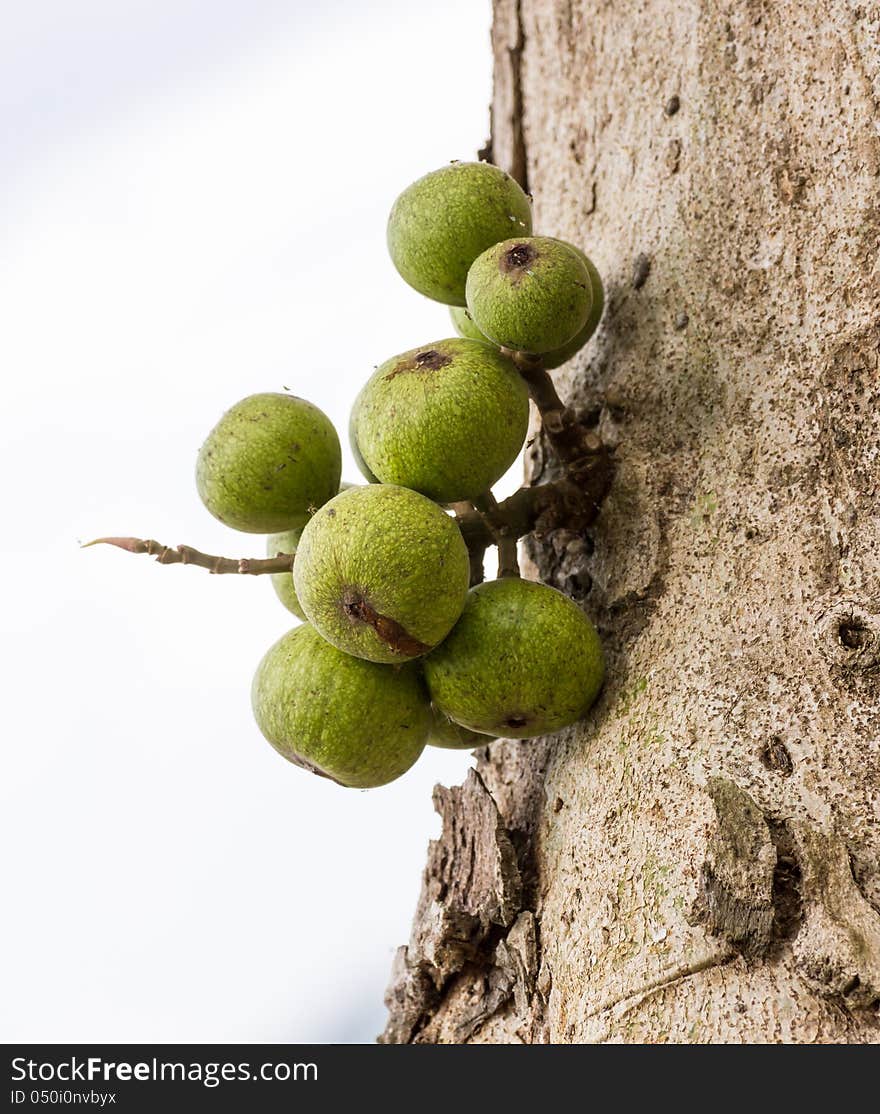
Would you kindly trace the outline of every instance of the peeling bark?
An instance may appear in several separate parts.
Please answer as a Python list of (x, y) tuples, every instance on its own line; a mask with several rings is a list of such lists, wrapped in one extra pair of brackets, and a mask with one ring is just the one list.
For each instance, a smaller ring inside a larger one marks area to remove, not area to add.
[[(440, 839), (431, 843), (419, 902), (409, 945), (398, 951), (386, 1002), (392, 1015), (383, 1040), (389, 1044), (418, 1039), (432, 1019), (443, 992), (457, 993), (475, 977), (481, 985), (484, 977), (489, 980), (485, 994), (472, 995), (477, 1008), (456, 1019), (457, 1039), (465, 1039), (484, 1018), (482, 1000), (488, 993), (500, 1003), (513, 992), (512, 955), (520, 952), (515, 924), (522, 905), (522, 885), (516, 854), (493, 799), (479, 775), (471, 770), (462, 788), (435, 788), (434, 803), (444, 822)], [(503, 931), (511, 927), (509, 944), (496, 966), (495, 953)]]
[[(591, 414), (616, 460), (612, 488), (588, 534), (557, 527), (528, 543), (532, 572), (574, 594), (598, 625), (610, 662), (603, 697), (584, 722), (549, 739), (494, 744), (478, 753), (477, 771), (460, 790), (441, 791), (445, 837), (432, 849), (413, 936), (389, 998), (388, 1040), (499, 1042), (879, 1042), (880, 959), (880, 232), (880, 5), (806, 0), (631, 0), (595, 5), (576, 0), (496, 0), (493, 157), (530, 184), (537, 232), (574, 240), (593, 257), (606, 282), (606, 312), (594, 341), (553, 377), (561, 398)], [(553, 445), (539, 434), (527, 458), (532, 479), (553, 477)]]
[(707, 790), (716, 809), (717, 827), (707, 841), (707, 855), (700, 872), (700, 888), (689, 918), (690, 924), (703, 924), (708, 934), (719, 936), (747, 954), (760, 955), (770, 947), (774, 919), (773, 900), (773, 883), (777, 854), (762, 812), (748, 794), (730, 781), (718, 777), (708, 779)]
[(802, 872), (806, 914), (804, 923), (793, 943), (795, 965), (805, 979), (820, 996), (843, 1001), (850, 1009), (874, 1009), (880, 1004), (880, 915), (865, 899), (854, 880), (847, 850), (837, 835), (820, 831), (799, 820), (793, 827)]

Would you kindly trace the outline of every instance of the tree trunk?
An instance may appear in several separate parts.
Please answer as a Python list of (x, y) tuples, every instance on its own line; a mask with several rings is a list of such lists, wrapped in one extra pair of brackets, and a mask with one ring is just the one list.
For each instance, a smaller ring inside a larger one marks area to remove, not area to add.
[[(615, 448), (615, 479), (589, 542), (564, 532), (527, 543), (537, 575), (574, 593), (601, 630), (609, 665), (604, 693), (588, 719), (550, 739), (497, 743), (483, 752), (463, 788), (435, 791), (444, 833), (432, 846), (410, 945), (399, 951), (387, 999), (391, 1016), (384, 1040), (398, 1042), (687, 1041), (877, 1042), (880, 1037), (880, 417), (880, 4), (809, 0), (520, 0), (495, 0), (493, 158), (529, 182), (537, 230), (583, 245), (606, 279), (607, 307), (600, 331), (583, 354), (554, 375), (562, 396), (594, 412), (602, 437)], [(539, 436), (529, 456), (530, 477), (540, 481), (548, 456)]]

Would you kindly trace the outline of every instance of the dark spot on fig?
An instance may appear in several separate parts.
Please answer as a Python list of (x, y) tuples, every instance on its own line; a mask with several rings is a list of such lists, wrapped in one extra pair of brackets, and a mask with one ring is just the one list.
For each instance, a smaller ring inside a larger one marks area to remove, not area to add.
[(499, 269), (502, 274), (511, 274), (526, 269), (537, 257), (538, 253), (532, 244), (525, 243), (517, 243), (503, 253), (499, 260)]
[(430, 370), (438, 370), (452, 362), (450, 357), (439, 352), (433, 348), (425, 351), (419, 352), (415, 358), (416, 365), (420, 368)]
[(527, 724), (528, 720), (526, 716), (520, 715), (509, 715), (505, 720), (505, 725), (511, 728), (522, 728)]
[(386, 381), (394, 378), (398, 375), (420, 371), (437, 371), (453, 363), (452, 357), (435, 349), (426, 349), (418, 352), (413, 356), (409, 356), (400, 360), (388, 374), (384, 377)]

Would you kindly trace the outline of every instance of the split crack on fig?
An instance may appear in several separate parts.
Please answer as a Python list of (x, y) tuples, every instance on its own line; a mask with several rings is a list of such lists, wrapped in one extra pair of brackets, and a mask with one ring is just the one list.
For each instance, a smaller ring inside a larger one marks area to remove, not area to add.
[(415, 355), (398, 362), (389, 374), (384, 377), (386, 381), (390, 380), (401, 374), (423, 371), (438, 371), (452, 363), (452, 357), (435, 349), (425, 349), (418, 351)]
[(430, 647), (418, 640), (393, 618), (379, 614), (359, 591), (348, 590), (343, 594), (342, 605), (343, 612), (352, 623), (361, 622), (371, 627), (379, 639), (394, 652), (409, 656), (419, 656), (429, 651)]

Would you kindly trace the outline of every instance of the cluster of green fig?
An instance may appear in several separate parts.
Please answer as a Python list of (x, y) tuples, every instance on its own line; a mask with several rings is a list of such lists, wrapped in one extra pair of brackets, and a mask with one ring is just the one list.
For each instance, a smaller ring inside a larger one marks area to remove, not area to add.
[(559, 365), (581, 347), (594, 331), (602, 311), (602, 284), (592, 263), (578, 248), (551, 237), (532, 236), (530, 201), (512, 177), (487, 163), (454, 163), (415, 182), (395, 202), (388, 222), (388, 243), (393, 262), (404, 279), (420, 293), (449, 305), (457, 335), (404, 353), (381, 364), (356, 398), (350, 422), (351, 447), (368, 483), (342, 486), (340, 441), (329, 419), (312, 404), (289, 394), (255, 394), (234, 405), (211, 431), (198, 454), (197, 483), (202, 501), (215, 517), (237, 530), (268, 535), (268, 555), (293, 554), (292, 571), (272, 575), (279, 600), (303, 621), (278, 640), (259, 663), (252, 689), (253, 711), (263, 735), (288, 760), (350, 787), (378, 787), (406, 772), (427, 745), (474, 748), (496, 737), (528, 738), (557, 730), (581, 718), (596, 698), (605, 668), (596, 629), (572, 600), (549, 586), (508, 576), (472, 587), (468, 548), (449, 505), (481, 500), (515, 460), (527, 435), (530, 394), (513, 358), (515, 352), (542, 357), (545, 368)]

